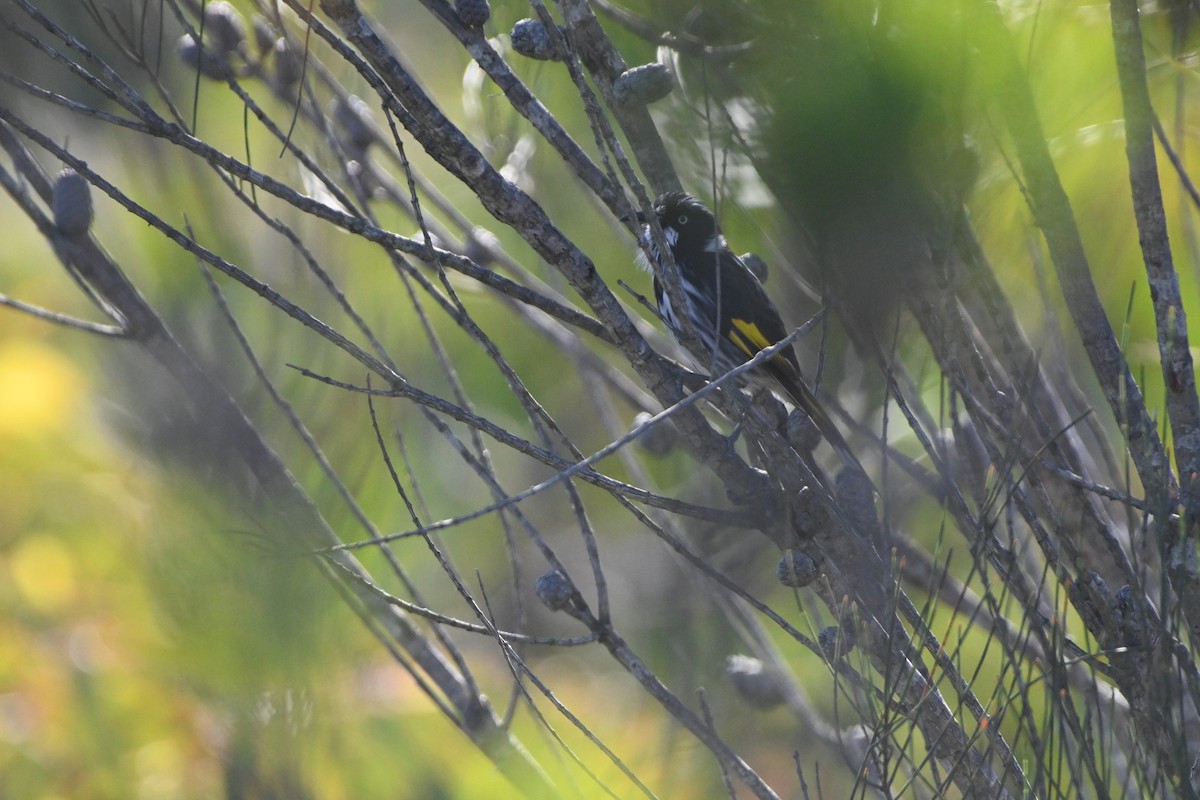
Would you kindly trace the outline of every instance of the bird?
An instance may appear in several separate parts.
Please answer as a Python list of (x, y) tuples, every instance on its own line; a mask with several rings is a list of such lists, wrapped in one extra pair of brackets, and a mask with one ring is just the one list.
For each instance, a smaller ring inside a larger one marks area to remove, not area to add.
[[(714, 214), (695, 196), (678, 190), (661, 194), (654, 202), (654, 210), (662, 235), (662, 241), (670, 250), (679, 275), (681, 295), (687, 307), (683, 312), (691, 322), (689, 336), (662, 280), (666, 264), (657, 239), (643, 214), (636, 215), (643, 225), (637, 264), (653, 275), (653, 290), (658, 311), (668, 330), (699, 368), (718, 378), (786, 337), (788, 332), (779, 311), (760, 282), (741, 257), (735, 255), (720, 232)], [(839, 431), (805, 383), (793, 348), (789, 343), (757, 368), (760, 374), (751, 376), (752, 381), (764, 377), (783, 390), (792, 403), (806, 414), (847, 467), (863, 469)]]

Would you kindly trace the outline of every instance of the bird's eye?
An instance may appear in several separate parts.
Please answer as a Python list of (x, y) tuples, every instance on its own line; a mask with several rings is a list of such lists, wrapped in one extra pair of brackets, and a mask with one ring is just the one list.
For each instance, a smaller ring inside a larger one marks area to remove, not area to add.
[(678, 224), (682, 226), (682, 225), (686, 225), (688, 221), (688, 217), (685, 215), (680, 215), (677, 219)]

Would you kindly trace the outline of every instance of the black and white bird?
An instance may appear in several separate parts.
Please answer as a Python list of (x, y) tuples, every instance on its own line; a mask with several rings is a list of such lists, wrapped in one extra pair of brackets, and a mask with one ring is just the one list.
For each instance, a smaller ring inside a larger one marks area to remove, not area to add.
[[(743, 364), (764, 349), (777, 343), (788, 334), (780, 314), (761, 284), (742, 259), (735, 255), (718, 229), (713, 213), (694, 196), (681, 192), (669, 192), (657, 197), (654, 208), (665, 244), (669, 247), (680, 277), (680, 290), (687, 307), (681, 312), (690, 319), (693, 337), (685, 336), (680, 310), (675, 309), (662, 281), (665, 267), (659, 245), (645, 221), (641, 240), (645, 250), (638, 255), (638, 264), (652, 273), (656, 305), (674, 338), (687, 350), (696, 367), (718, 377)], [(810, 419), (846, 465), (863, 470), (839, 431), (804, 382), (794, 350), (790, 344), (758, 367), (751, 380), (766, 379), (784, 392)]]

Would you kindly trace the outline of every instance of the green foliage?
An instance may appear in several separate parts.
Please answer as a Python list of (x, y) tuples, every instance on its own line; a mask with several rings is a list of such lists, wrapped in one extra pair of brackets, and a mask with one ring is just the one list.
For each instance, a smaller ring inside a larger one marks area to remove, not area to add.
[[(246, 797), (519, 797), (518, 793), (345, 605), (312, 550), (316, 532), (285, 529), (244, 468), (227, 460), (227, 442), (191, 425), (186, 399), (158, 367), (113, 348), (0, 309), (0, 796), (199, 798)], [(816, 309), (795, 290), (795, 274), (818, 284), (862, 287), (859, 315), (887, 334), (900, 333), (899, 352), (919, 395), (948, 429), (955, 413), (928, 342), (910, 335), (910, 321), (884, 329), (914, 257), (913, 239), (966, 203), (971, 225), (1011, 306), (1038, 348), (1084, 363), (1053, 272), (989, 99), (995, 68), (977, 56), (975, 3), (703, 3), (703, 14), (685, 19), (693, 4), (641, 4), (648, 20), (731, 47), (764, 30), (736, 99), (711, 74), (684, 71), (689, 105), (655, 108), (679, 168), (725, 200), (724, 231), (738, 252), (760, 251), (772, 265), (771, 290), (794, 325)], [(431, 330), (454, 366), (474, 411), (542, 446), (513, 386), (453, 315), (423, 297), (426, 319), (409, 300), (412, 256), (392, 263), (377, 244), (320, 226), (275, 197), (242, 204), (198, 159), (155, 140), (134, 151), (99, 125), (74, 129), (73, 152), (169, 222), (360, 343), (366, 337), (307, 268), (301, 255), (251, 216), (253, 204), (304, 234), (315, 255), (395, 357), (395, 370), (419, 389), (451, 396), (449, 378), (427, 344)], [(716, 590), (597, 489), (581, 489), (612, 594), (612, 615), (628, 642), (693, 709), (700, 689), (723, 737), (773, 786), (796, 786), (794, 752), (810, 781), (818, 764), (825, 797), (851, 796), (857, 775), (841, 768), (843, 752), (781, 708), (757, 713), (729, 686), (723, 660), (747, 641)], [(1086, 3), (1006, 7), (1100, 293), (1115, 324), (1136, 285), (1124, 352), (1153, 409), (1164, 398), (1151, 308), (1132, 221), (1108, 15)], [(425, 10), (380, 4), (376, 10), (434, 96), (479, 144), (486, 157), (551, 212), (647, 330), (657, 324), (616, 281), (649, 294), (649, 277), (632, 266), (632, 237), (580, 193), (577, 182)], [(365, 542), (371, 535), (236, 354), (240, 350), (192, 257), (106, 199), (97, 198), (96, 232), (189, 349), (241, 402), (343, 542)], [(365, 398), (301, 376), (291, 365), (364, 385), (363, 368), (260, 298), (217, 276), (230, 308), (272, 380), (299, 412), (366, 516), (382, 534), (412, 531), (416, 524), (383, 465)], [(714, 761), (599, 647), (514, 646), (559, 699), (663, 797), (713, 797), (722, 782)], [(1063, 707), (1084, 716), (1098, 707), (1091, 697), (1069, 697), (1043, 664), (1009, 658), (994, 633), (937, 599), (934, 586), (912, 594), (987, 713), (977, 724), (960, 704), (953, 709), (969, 735), (984, 737), (993, 724), (1030, 773), (1041, 767), (1058, 796), (1085, 796), (1072, 773), (1071, 751), (1057, 727)], [(415, 268), (448, 302), (457, 300), (586, 456), (615, 437), (639, 408), (626, 395), (592, 403), (554, 343), (524, 324), (507, 300), (452, 271), (443, 275), (420, 263)], [(545, 569), (539, 550), (512, 519), (491, 514), (441, 533), (435, 543), (500, 628), (579, 637), (580, 626), (537, 605), (533, 581)], [(634, 797), (639, 789), (541, 696), (554, 735), (512, 694), (511, 664), (491, 637), (453, 634), (483, 693), (500, 715), (516, 703), (511, 730), (567, 796), (600, 797), (599, 783)], [(495, 500), (491, 489), (414, 405), (389, 397), (375, 398), (382, 443), (422, 524), (476, 510)], [(162, 71), (196, 135), (311, 196), (337, 202), (252, 119), (234, 94), (175, 65)], [(773, 554), (756, 533), (684, 519), (690, 546), (813, 638), (831, 621), (810, 596), (770, 582)], [(767, 636), (811, 696), (812, 708), (842, 729), (873, 722), (888, 731), (900, 718), (869, 691), (854, 695), (822, 659), (773, 627)], [(0, 292), (92, 318), (30, 224), (7, 226)], [(890, 520), (980, 596), (997, 589), (975, 567), (943, 504), (913, 493), (881, 493)], [(480, 625), (422, 538), (402, 538), (392, 548), (408, 580), (389, 573), (379, 548), (356, 551), (383, 590)], [(1194, 78), (1165, 10), (1143, 10), (1157, 108), (1179, 111), (1167, 125), (1187, 164), (1194, 135), (1191, 105), (1172, 106)], [(724, 489), (684, 451), (623, 462), (618, 455), (598, 466), (614, 479), (650, 485), (665, 495), (724, 509)], [(438, 174), (435, 189), (540, 280), (584, 308), (562, 277), (537, 258), (528, 243), (484, 212), (469, 189), (437, 172), (434, 159), (400, 137), (418, 174)], [(594, 133), (563, 65), (511, 58), (518, 73), (590, 154)], [(578, 515), (559, 487), (522, 504), (568, 566), (580, 576), (590, 571)], [(821, 343), (830, 357), (824, 385), (844, 388), (862, 423), (878, 430), (882, 387), (863, 378), (846, 342)], [(1200, 272), (1190, 202), (1162, 158), (1160, 167), (1185, 297), (1194, 297)], [(556, 471), (487, 440), (485, 445), (505, 491), (536, 485)], [(1007, 520), (996, 469), (959, 477), (972, 508), (999, 531)], [(854, 247), (845, 263), (801, 256), (802, 246), (774, 233), (796, 224), (774, 206), (800, 211), (809, 234)], [(728, 102), (740, 114), (763, 114), (757, 138), (741, 153), (716, 113), (699, 118), (698, 108)], [(1101, 651), (1063, 592), (1047, 601), (1056, 631)], [(385, 229), (411, 235), (417, 227), (400, 208), (378, 196), (363, 203)], [(259, 76), (244, 76), (276, 124), (289, 119), (293, 108)], [(924, 457), (893, 407), (887, 409), (891, 443), (917, 460)], [(631, 64), (655, 49), (628, 31), (608, 25)], [(498, 2), (486, 30), (492, 36), (530, 12)], [(1018, 712), (1047, 723), (1042, 750), (1022, 738)], [(630, 373), (615, 347), (584, 339), (602, 363)], [(306, 151), (324, 152), (320, 133), (300, 124), (293, 140)], [(907, 752), (892, 755), (920, 764), (930, 746), (914, 728)], [(1007, 592), (999, 592), (1001, 616), (1021, 620), (1025, 609)], [(597, 778), (591, 780), (554, 739), (559, 736)], [(866, 675), (876, 666), (856, 651), (850, 663)], [(344, 64), (338, 77), (369, 97)], [(1104, 403), (1090, 381), (1082, 388), (1098, 410)], [(1095, 741), (1092, 753), (1103, 763), (1111, 742)], [(445, 423), (470, 445), (467, 426)]]

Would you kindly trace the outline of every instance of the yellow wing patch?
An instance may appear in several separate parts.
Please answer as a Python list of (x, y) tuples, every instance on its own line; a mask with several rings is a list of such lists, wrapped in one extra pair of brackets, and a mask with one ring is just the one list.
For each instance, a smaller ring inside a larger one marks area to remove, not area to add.
[(732, 321), (733, 329), (730, 338), (736, 345), (750, 356), (754, 355), (759, 351), (773, 344), (761, 331), (757, 325), (749, 321), (733, 317)]

